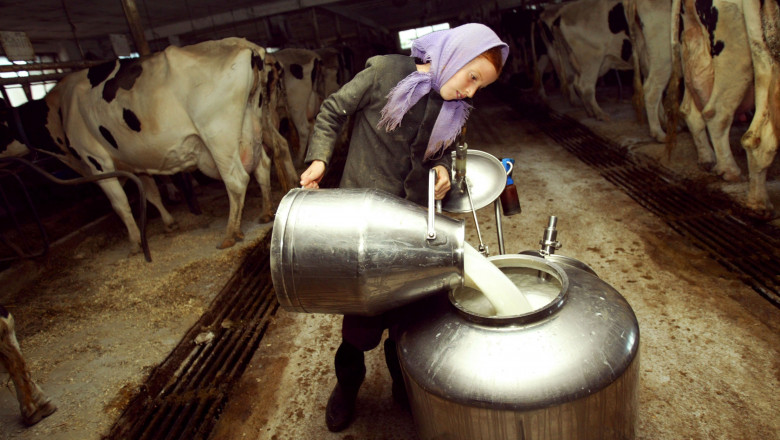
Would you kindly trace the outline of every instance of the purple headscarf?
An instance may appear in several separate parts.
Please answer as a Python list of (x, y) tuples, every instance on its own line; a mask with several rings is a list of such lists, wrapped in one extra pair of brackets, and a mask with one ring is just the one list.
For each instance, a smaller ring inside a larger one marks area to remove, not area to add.
[[(488, 26), (476, 23), (468, 23), (452, 29), (433, 32), (414, 40), (410, 55), (431, 63), (430, 71), (426, 73), (415, 71), (399, 82), (388, 94), (388, 101), (381, 112), (381, 117), (377, 128), (385, 127), (390, 132), (400, 125), (402, 119), (406, 112), (433, 88), (438, 92), (449, 79), (464, 66), (485, 51), (497, 46), (501, 48), (503, 66), (508, 56), (509, 49)], [(453, 142), (466, 122), (471, 106), (462, 100), (445, 101), (434, 125), (424, 158), (429, 159)]]

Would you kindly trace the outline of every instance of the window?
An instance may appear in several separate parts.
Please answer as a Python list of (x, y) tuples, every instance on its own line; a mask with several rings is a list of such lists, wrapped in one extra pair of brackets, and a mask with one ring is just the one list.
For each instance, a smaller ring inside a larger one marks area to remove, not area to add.
[(401, 48), (405, 50), (411, 48), (412, 42), (414, 40), (417, 38), (432, 32), (440, 30), (449, 29), (450, 27), (448, 23), (443, 23), (435, 25), (422, 27), (403, 31), (399, 31), (399, 37)]
[[(10, 105), (15, 107), (25, 103), (28, 99), (21, 84), (11, 84), (3, 86), (6, 92), (10, 101)], [(30, 89), (32, 95), (32, 99), (41, 99), (57, 84), (57, 80), (49, 80), (47, 81), (32, 83)], [(55, 73), (57, 70), (47, 70), (43, 71), (34, 71), (28, 72), (24, 71), (18, 72), (0, 72), (0, 77), (6, 78), (29, 77), (31, 72), (34, 75), (38, 74)], [(54, 57), (48, 56), (37, 57), (36, 62), (51, 62), (55, 61)], [(14, 64), (5, 57), (0, 55), (0, 65), (9, 65)], [(15, 64), (24, 64), (24, 62), (18, 62)]]

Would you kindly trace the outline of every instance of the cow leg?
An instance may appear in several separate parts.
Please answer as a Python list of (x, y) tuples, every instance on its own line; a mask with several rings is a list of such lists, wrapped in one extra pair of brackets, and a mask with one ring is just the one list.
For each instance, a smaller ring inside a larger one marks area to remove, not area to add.
[(316, 93), (312, 93), (307, 103), (306, 116), (306, 123), (307, 131), (305, 139), (301, 139), (302, 145), (301, 151), (303, 154), (300, 163), (303, 163), (308, 147), (308, 141), (313, 131), (314, 124), (322, 101)]
[[(647, 74), (642, 87), (644, 98), (645, 111), (651, 136), (659, 142), (666, 142), (666, 134), (661, 123), (666, 117), (663, 106), (663, 94), (669, 82), (672, 72), (672, 55), (669, 37), (671, 30), (670, 22), (671, 2), (645, 2), (631, 1), (631, 7), (627, 7), (627, 14), (632, 16), (630, 23), (632, 36), (635, 35), (640, 44), (634, 45), (634, 59), (642, 61), (646, 68)], [(676, 130), (676, 127), (667, 127), (667, 130)], [(641, 20), (637, 20), (637, 12)], [(667, 38), (659, 38), (664, 34)], [(640, 56), (643, 52), (647, 57)], [(639, 47), (645, 47), (644, 52)], [(635, 66), (639, 65), (638, 61)]]
[(715, 112), (709, 112), (707, 106), (701, 114), (705, 119), (707, 127), (715, 153), (716, 163), (712, 172), (722, 177), (724, 180), (732, 182), (740, 180), (741, 175), (741, 171), (737, 165), (732, 153), (729, 136), (730, 131), (733, 120), (734, 111), (722, 104)]
[(602, 121), (609, 121), (609, 116), (601, 109), (596, 100), (595, 95), (595, 87), (598, 80), (598, 70), (592, 67), (599, 67), (594, 63), (589, 63), (576, 78), (574, 85), (576, 90), (580, 97), (588, 115)]
[(142, 183), (144, 190), (146, 200), (156, 207), (160, 214), (164, 223), (166, 231), (170, 232), (179, 228), (174, 218), (166, 209), (163, 204), (159, 190), (152, 176), (145, 174), (138, 175), (138, 176)]
[[(766, 42), (773, 39), (765, 39), (761, 21), (759, 0), (747, 0), (744, 9), (744, 18), (754, 66), (755, 114), (748, 129), (741, 139), (741, 143), (747, 154), (749, 175), (749, 188), (747, 200), (747, 206), (757, 212), (762, 218), (773, 218), (774, 210), (766, 191), (766, 172), (776, 156), (780, 133), (780, 66), (772, 57)], [(770, 2), (765, 5), (772, 8), (773, 4)], [(769, 11), (765, 15), (773, 15)]]
[(196, 215), (200, 215), (201, 213), (197, 199), (194, 194), (192, 182), (192, 175), (188, 172), (179, 172), (169, 176), (167, 175), (155, 176), (154, 179), (159, 189), (164, 206), (166, 202), (178, 203), (184, 200), (188, 206), (190, 212)]
[(648, 118), (648, 123), (651, 136), (657, 141), (661, 143), (666, 142), (666, 133), (662, 127), (661, 121), (665, 115), (662, 102), (662, 98), (663, 86), (658, 88), (658, 84), (654, 84), (646, 83), (644, 87), (645, 101), (645, 111)]
[(271, 190), (270, 173), (271, 155), (277, 172), (278, 177), (284, 193), (297, 186), (298, 178), (292, 159), (289, 146), (285, 138), (277, 130), (270, 112), (265, 111), (262, 117), (262, 145), (260, 162), (254, 171), (254, 175), (261, 188), (262, 200), (263, 205), (259, 223), (267, 223), (273, 220), (273, 212), (271, 208)]
[(650, 132), (653, 138), (662, 143), (666, 141), (666, 134), (661, 124), (661, 119), (665, 117), (662, 101), (664, 91), (671, 75), (671, 65), (667, 63), (663, 63), (657, 62), (650, 71), (643, 87), (645, 102), (645, 109), (648, 120)]
[(774, 159), (777, 151), (779, 140), (772, 129), (768, 126), (771, 124), (765, 124), (764, 129), (765, 136), (762, 136), (762, 144), (757, 148), (747, 150), (747, 154), (749, 173), (749, 187), (746, 205), (757, 213), (761, 218), (771, 219), (774, 215), (774, 208), (768, 196), (766, 185), (766, 179), (767, 171)]
[(197, 198), (194, 192), (193, 182), (191, 173), (187, 172), (180, 172), (171, 176), (171, 180), (184, 196), (186, 202), (191, 213), (198, 215), (202, 214)]
[(552, 44), (547, 47), (548, 52), (548, 56), (551, 64), (553, 68), (553, 71), (558, 80), (559, 87), (562, 95), (568, 99), (570, 104), (571, 104), (570, 96), (568, 88), (566, 86), (566, 80), (563, 75), (564, 75), (563, 68), (558, 54)]
[(262, 115), (262, 141), (264, 149), (263, 154), (271, 156), (276, 168), (277, 174), (284, 193), (297, 186), (299, 181), (297, 172), (293, 163), (289, 145), (285, 137), (280, 134), (267, 111)]
[(542, 56), (539, 60), (535, 60), (534, 67), (534, 87), (538, 95), (546, 102), (548, 97), (547, 96), (543, 80), (544, 74), (548, 67), (549, 62), (549, 56)]
[(105, 179), (96, 181), (108, 198), (114, 210), (123, 222), (127, 228), (130, 242), (134, 244), (133, 254), (142, 251), (141, 244), (141, 234), (133, 216), (127, 196), (122, 186), (116, 178)]
[(554, 64), (559, 80), (561, 91), (571, 105), (578, 105), (580, 99), (573, 85), (574, 79), (574, 68), (568, 59), (569, 54), (564, 46), (564, 38), (559, 29), (556, 29), (556, 38), (553, 43), (553, 51), (555, 58), (550, 60), (557, 60)]
[[(243, 209), (248, 182), (250, 177), (245, 170), (240, 158), (236, 155), (228, 164), (217, 164), (220, 175), (225, 184), (229, 199), (229, 213), (225, 237), (218, 248), (223, 249), (234, 246), (237, 241), (242, 241), (244, 236), (241, 230), (241, 222)], [(227, 146), (214, 145), (215, 150), (230, 150), (231, 148)], [(232, 150), (239, 150), (233, 147)]]
[(715, 158), (706, 129), (706, 124), (694, 102), (690, 92), (686, 89), (680, 106), (680, 110), (684, 117), (697, 151), (698, 165), (706, 171), (711, 171), (715, 163)]
[(763, 218), (769, 219), (774, 217), (774, 208), (768, 196), (766, 185), (766, 177), (767, 171), (775, 158), (780, 141), (780, 124), (777, 119), (780, 114), (780, 68), (775, 64), (772, 69), (774, 73), (767, 91), (761, 91), (757, 88), (757, 97), (761, 92), (770, 99), (762, 98), (769, 104), (764, 104), (761, 112), (757, 111), (748, 130), (741, 139), (742, 145), (747, 154), (749, 175), (749, 188), (747, 198), (747, 206)]
[(299, 182), (297, 172), (294, 166), (288, 145), (285, 139), (275, 130), (266, 130), (263, 136), (267, 133), (274, 139), (271, 143), (274, 163), (276, 168), (278, 177), (284, 193), (298, 186)]
[(272, 221), (274, 216), (271, 206), (271, 191), (270, 172), (271, 160), (264, 147), (261, 151), (260, 163), (255, 169), (253, 174), (259, 185), (260, 185), (262, 198), (262, 206), (261, 215), (258, 221), (260, 223), (268, 223)]
[(295, 159), (297, 164), (303, 164), (307, 151), (311, 128), (307, 116), (304, 112), (294, 112), (291, 116), (292, 119), (299, 137), (299, 147)]
[(734, 116), (751, 88), (753, 81), (753, 68), (750, 56), (746, 56), (750, 51), (741, 10), (732, 4), (724, 4), (719, 10), (718, 26), (715, 32), (716, 39), (722, 33), (733, 37), (731, 43), (726, 45), (719, 55), (713, 58), (713, 65), (715, 74), (712, 94), (702, 110), (702, 115), (706, 122), (716, 157), (716, 164), (713, 171), (727, 181), (738, 181), (742, 174), (733, 157), (729, 137), (730, 131)]
[(23, 357), (15, 335), (13, 316), (4, 308), (0, 305), (0, 364), (10, 375), (15, 387), (23, 420), (26, 426), (32, 426), (58, 409), (32, 379), (29, 369)]

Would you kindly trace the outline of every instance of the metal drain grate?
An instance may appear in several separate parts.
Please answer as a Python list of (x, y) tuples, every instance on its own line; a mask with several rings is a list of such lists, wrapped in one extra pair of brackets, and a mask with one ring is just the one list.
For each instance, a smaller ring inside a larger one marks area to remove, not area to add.
[(279, 307), (270, 277), (269, 258), (270, 233), (245, 257), (242, 265), (233, 275), (199, 321), (192, 327), (166, 360), (153, 371), (139, 394), (133, 399), (105, 438), (126, 440), (145, 439), (175, 439), (190, 440), (207, 438), (214, 426), (216, 417), (225, 405), (232, 384), (240, 377), (261, 341), (272, 317)]
[(699, 184), (682, 179), (651, 163), (641, 163), (618, 145), (593, 133), (577, 121), (548, 109), (523, 102), (518, 93), (504, 93), (512, 99), (512, 105), (526, 117), (533, 120), (541, 130), (585, 163), (597, 169), (605, 179), (624, 190), (631, 198), (660, 217), (676, 231), (709, 253), (712, 258), (734, 273), (776, 307), (780, 306), (780, 232), (770, 224), (754, 222), (746, 213), (745, 209), (737, 205), (722, 194), (704, 188)]

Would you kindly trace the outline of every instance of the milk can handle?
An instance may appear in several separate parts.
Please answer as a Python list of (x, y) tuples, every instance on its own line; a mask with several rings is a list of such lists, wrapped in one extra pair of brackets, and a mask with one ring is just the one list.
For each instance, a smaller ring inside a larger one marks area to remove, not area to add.
[(436, 169), (431, 168), (429, 172), (429, 180), (428, 203), (428, 213), (427, 232), (426, 236), (427, 240), (434, 240), (436, 237), (436, 233), (434, 224), (435, 214), (435, 210), (434, 206), (435, 202), (435, 190)]

